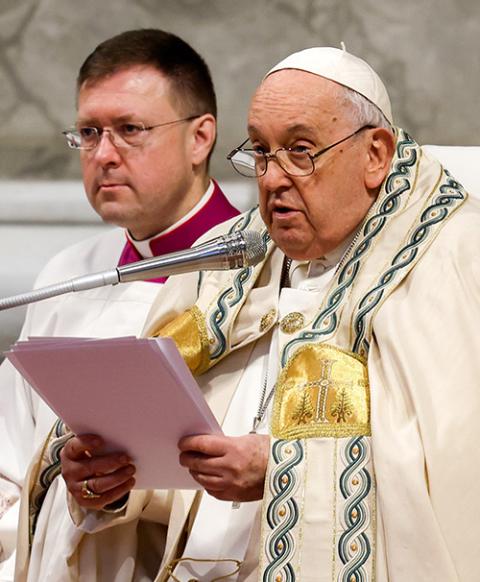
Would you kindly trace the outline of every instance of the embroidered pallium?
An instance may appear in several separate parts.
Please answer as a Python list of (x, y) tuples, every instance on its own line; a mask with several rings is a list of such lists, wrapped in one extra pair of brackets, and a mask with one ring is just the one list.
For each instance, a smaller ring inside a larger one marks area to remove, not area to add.
[(350, 440), (343, 450), (342, 455), (345, 466), (339, 480), (340, 491), (344, 500), (344, 507), (340, 514), (341, 524), (343, 531), (338, 543), (338, 551), (342, 566), (337, 579), (342, 582), (364, 581), (372, 579), (366, 569), (373, 550), (369, 538), (372, 532), (367, 532), (371, 525), (371, 512), (369, 504), (375, 502), (374, 498), (369, 498), (369, 494), (372, 488), (372, 480), (367, 465), (371, 458), (369, 440), (361, 437)]
[(389, 268), (379, 277), (378, 284), (368, 291), (359, 303), (353, 326), (356, 334), (352, 350), (366, 358), (370, 344), (366, 338), (368, 329), (371, 324), (373, 315), (384, 295), (394, 283), (398, 285), (400, 279), (409, 269), (414, 261), (418, 260), (426, 242), (437, 233), (441, 224), (452, 212), (456, 210), (465, 199), (466, 194), (462, 186), (452, 178), (448, 172), (444, 170), (445, 180), (439, 189), (440, 194), (435, 199), (422, 213), (407, 242), (396, 254), (392, 260)]
[(272, 459), (278, 468), (274, 475), (272, 474), (268, 485), (273, 498), (267, 509), (266, 519), (269, 527), (276, 532), (265, 541), (265, 553), (267, 564), (263, 577), (263, 582), (291, 581), (295, 580), (294, 570), (290, 562), (294, 556), (296, 548), (296, 541), (294, 537), (294, 529), (299, 520), (300, 514), (300, 509), (295, 499), (295, 495), (301, 485), (297, 475), (296, 467), (304, 461), (304, 453), (301, 441), (290, 442), (279, 440), (274, 443), (272, 449)]
[[(246, 291), (246, 285), (252, 278), (253, 272), (259, 272), (261, 265), (256, 268), (248, 267), (240, 270), (235, 276), (232, 284), (219, 295), (215, 307), (209, 316), (207, 316), (208, 325), (213, 337), (210, 354), (211, 361), (217, 359), (224, 355), (227, 349), (226, 332), (223, 328), (231, 322), (230, 311), (244, 299)], [(258, 210), (254, 208), (243, 216), (234, 224), (230, 230), (232, 232), (245, 229), (249, 225), (258, 217)], [(264, 244), (266, 248), (271, 244), (271, 240), (267, 230), (263, 228), (262, 236)]]

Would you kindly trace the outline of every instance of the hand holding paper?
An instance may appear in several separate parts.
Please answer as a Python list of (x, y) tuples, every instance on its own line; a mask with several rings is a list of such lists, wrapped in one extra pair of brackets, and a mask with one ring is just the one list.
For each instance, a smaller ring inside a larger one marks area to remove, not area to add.
[(124, 453), (117, 453), (103, 454), (104, 442), (98, 435), (82, 435), (73, 438), (68, 441), (61, 453), (62, 473), (68, 489), (79, 505), (89, 509), (102, 509), (106, 506), (121, 500), (135, 485), (135, 466), (131, 464), (131, 459)]
[(269, 453), (270, 440), (268, 435), (248, 434), (243, 436), (231, 437), (220, 435), (210, 435), (190, 436), (182, 438), (179, 444), (182, 453), (180, 457), (181, 464), (189, 469), (194, 478), (202, 485), (208, 493), (219, 500), (241, 502), (252, 501), (262, 499), (264, 491), (264, 483)]
[(6, 356), (76, 435), (90, 434), (101, 435), (105, 442), (104, 452), (124, 452), (131, 458), (137, 469), (135, 477), (137, 488), (200, 488), (200, 486), (179, 463), (178, 441), (185, 435), (221, 434), (221, 430), (195, 381), (172, 340), (168, 338), (144, 339), (128, 337), (102, 340), (63, 338), (46, 338), (17, 343)]

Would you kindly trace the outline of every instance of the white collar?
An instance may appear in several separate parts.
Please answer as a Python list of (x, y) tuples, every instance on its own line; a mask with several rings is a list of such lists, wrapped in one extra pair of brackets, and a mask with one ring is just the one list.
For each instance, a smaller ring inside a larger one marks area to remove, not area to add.
[(290, 268), (290, 279), (292, 287), (298, 287), (301, 283), (307, 279), (314, 279), (321, 276), (337, 267), (346, 252), (351, 244), (356, 234), (356, 230), (353, 234), (346, 238), (343, 242), (330, 252), (319, 258), (309, 261), (306, 260), (302, 261), (292, 260)]
[(186, 214), (173, 224), (162, 231), (146, 239), (140, 240), (135, 240), (128, 230), (126, 232), (127, 237), (132, 244), (143, 258), (150, 258), (154, 256), (149, 243), (158, 237), (165, 235), (179, 227), (200, 211), (209, 201), (214, 192), (214, 184), (212, 180), (210, 180), (206, 191), (197, 204)]

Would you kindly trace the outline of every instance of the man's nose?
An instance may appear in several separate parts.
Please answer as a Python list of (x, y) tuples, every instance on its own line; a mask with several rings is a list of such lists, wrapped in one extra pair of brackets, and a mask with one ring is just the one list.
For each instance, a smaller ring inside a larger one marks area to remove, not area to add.
[(291, 185), (291, 181), (290, 177), (283, 169), (280, 165), (276, 157), (270, 157), (268, 161), (265, 174), (258, 178), (259, 184), (260, 186), (269, 191), (274, 191), (282, 187)]
[(113, 137), (110, 131), (104, 130), (99, 137), (98, 143), (94, 151), (94, 155), (98, 162), (104, 165), (118, 165), (122, 159), (118, 149), (114, 144)]

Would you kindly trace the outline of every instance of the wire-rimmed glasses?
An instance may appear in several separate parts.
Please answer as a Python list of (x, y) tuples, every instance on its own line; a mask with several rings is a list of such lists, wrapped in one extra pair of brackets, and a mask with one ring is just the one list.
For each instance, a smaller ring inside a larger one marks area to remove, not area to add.
[(157, 128), (184, 122), (190, 121), (201, 116), (199, 115), (193, 115), (188, 117), (158, 124), (147, 126), (141, 121), (119, 123), (109, 127), (82, 126), (69, 129), (62, 132), (65, 136), (69, 147), (76, 150), (94, 150), (100, 142), (103, 134), (108, 132), (111, 142), (118, 148), (138, 147), (144, 143), (149, 131)]
[(364, 125), (354, 132), (313, 154), (305, 150), (305, 147), (288, 147), (278, 148), (275, 152), (267, 153), (259, 149), (243, 147), (249, 141), (249, 137), (239, 146), (233, 150), (227, 157), (236, 171), (243, 176), (248, 177), (261, 177), (266, 173), (269, 159), (275, 159), (279, 166), (289, 175), (298, 177), (311, 175), (315, 169), (315, 161), (318, 157), (340, 144), (356, 135), (364, 129), (374, 128), (370, 125)]

